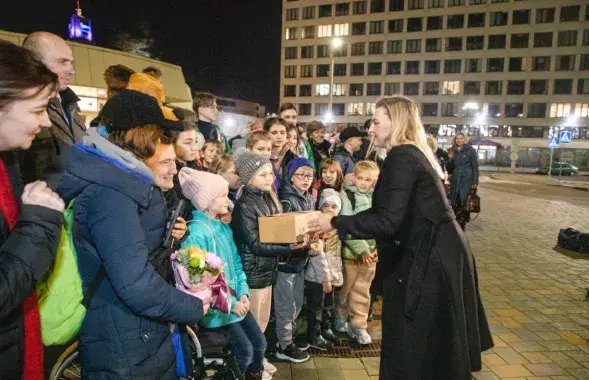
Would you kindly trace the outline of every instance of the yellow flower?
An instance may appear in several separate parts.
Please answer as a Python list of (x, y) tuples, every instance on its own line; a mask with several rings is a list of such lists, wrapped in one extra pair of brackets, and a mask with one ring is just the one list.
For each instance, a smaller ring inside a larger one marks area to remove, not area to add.
[(186, 251), (187, 254), (189, 259), (194, 259), (203, 260), (203, 262), (206, 258), (206, 251), (203, 250), (195, 247), (194, 246), (190, 246)]

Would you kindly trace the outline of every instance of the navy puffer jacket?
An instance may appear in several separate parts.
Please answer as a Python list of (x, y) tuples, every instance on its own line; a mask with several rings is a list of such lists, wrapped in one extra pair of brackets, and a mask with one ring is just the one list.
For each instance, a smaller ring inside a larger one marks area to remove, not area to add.
[(177, 379), (175, 353), (168, 323), (197, 324), (203, 313), (201, 301), (176, 289), (157, 274), (148, 260), (148, 253), (161, 245), (165, 226), (166, 206), (161, 192), (148, 177), (130, 169), (129, 157), (116, 157), (117, 147), (103, 140), (102, 145), (110, 144), (107, 150), (77, 144), (70, 150), (66, 170), (62, 177), (58, 192), (67, 203), (75, 198), (74, 215), (76, 223), (75, 240), (79, 268), (85, 289), (93, 281), (102, 264), (107, 274), (92, 299), (79, 335), (82, 378), (89, 380), (98, 379)]

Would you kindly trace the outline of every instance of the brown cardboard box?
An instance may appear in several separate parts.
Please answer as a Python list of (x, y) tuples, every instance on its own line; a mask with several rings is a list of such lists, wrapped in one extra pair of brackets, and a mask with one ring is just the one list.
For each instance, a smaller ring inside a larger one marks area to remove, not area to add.
[(304, 241), (304, 235), (308, 233), (307, 228), (307, 219), (311, 216), (320, 214), (320, 211), (310, 211), (306, 212), (295, 212), (279, 214), (268, 217), (261, 217), (258, 219), (260, 234), (260, 243), (291, 244), (298, 243)]

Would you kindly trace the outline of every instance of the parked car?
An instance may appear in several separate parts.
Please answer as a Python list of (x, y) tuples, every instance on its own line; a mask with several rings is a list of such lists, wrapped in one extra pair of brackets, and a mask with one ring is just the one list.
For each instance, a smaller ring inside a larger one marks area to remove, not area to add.
[[(551, 173), (553, 175), (571, 175), (579, 173), (579, 169), (573, 165), (563, 162), (556, 162), (558, 163), (553, 163)], [(535, 169), (536, 174), (542, 174), (546, 175), (549, 171), (549, 167), (539, 167)]]

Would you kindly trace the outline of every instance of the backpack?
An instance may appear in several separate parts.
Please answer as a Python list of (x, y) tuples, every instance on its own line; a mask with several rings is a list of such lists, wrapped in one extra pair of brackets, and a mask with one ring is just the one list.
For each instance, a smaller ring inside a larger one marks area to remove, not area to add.
[(85, 295), (82, 286), (82, 280), (78, 268), (77, 256), (73, 238), (74, 221), (73, 210), (74, 199), (72, 200), (64, 212), (64, 223), (61, 230), (61, 234), (56, 256), (51, 269), (37, 287), (38, 301), (43, 342), (45, 346), (65, 344), (76, 336), (83, 322), (88, 304), (100, 284), (106, 275), (105, 268), (101, 266), (95, 278), (90, 284)]

